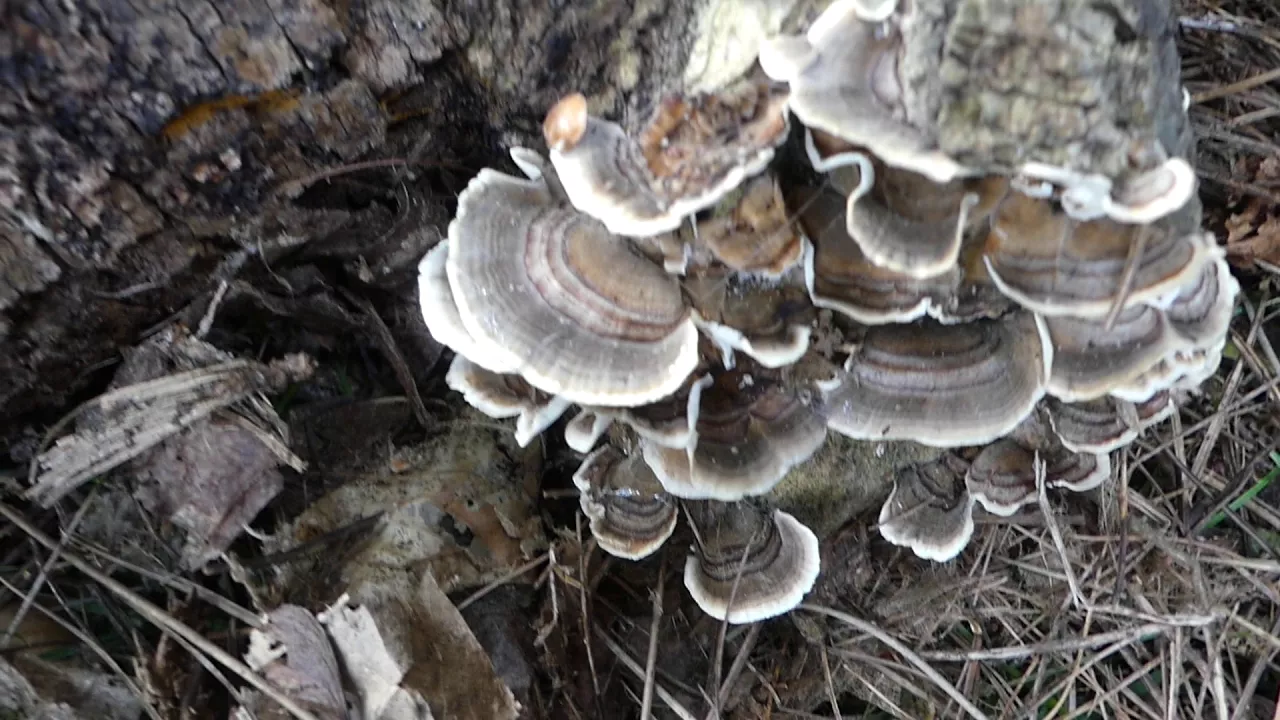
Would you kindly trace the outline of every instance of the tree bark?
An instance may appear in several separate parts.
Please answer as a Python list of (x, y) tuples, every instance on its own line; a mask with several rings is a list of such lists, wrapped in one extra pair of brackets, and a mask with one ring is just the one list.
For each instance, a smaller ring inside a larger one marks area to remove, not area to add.
[[(354, 329), (341, 308), (285, 307), (301, 290), (289, 269), (295, 259), (335, 261), (340, 282), (386, 290), (405, 302), (396, 315), (411, 316), (413, 268), (448, 225), (455, 192), (483, 166), (511, 167), (505, 151), (518, 143), (541, 149), (540, 118), (567, 91), (583, 91), (597, 114), (632, 119), (661, 93), (680, 89), (687, 59), (700, 33), (732, 31), (748, 9), (776, 26), (796, 0), (630, 0), (153, 0), (0, 0), (0, 380), (0, 446), (21, 461), (30, 453), (31, 428), (39, 428), (108, 379), (110, 366), (151, 327), (173, 317), (194, 324), (221, 280), (233, 281), (244, 268), (266, 269), (286, 297), (264, 297), (260, 285), (234, 285), (228, 297), (245, 296), (274, 314), (301, 312), (335, 332)], [(738, 47), (723, 42), (699, 48), (699, 63)]]

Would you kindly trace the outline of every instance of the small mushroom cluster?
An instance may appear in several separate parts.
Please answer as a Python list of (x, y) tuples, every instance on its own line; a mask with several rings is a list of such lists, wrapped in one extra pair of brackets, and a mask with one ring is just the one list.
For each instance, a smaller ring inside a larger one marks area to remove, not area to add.
[[(901, 80), (908, 64), (922, 62), (917, 29), (924, 4), (880, 0), (836, 0), (802, 36), (779, 36), (764, 44), (755, 74), (721, 91), (666, 97), (637, 134), (589, 113), (585, 97), (570, 94), (549, 110), (543, 126), (548, 156), (520, 147), (510, 153), (523, 178), (483, 169), (461, 194), (447, 237), (420, 264), (421, 305), (430, 333), (456, 353), (446, 383), (495, 419), (516, 417), (516, 439), (524, 445), (577, 405), (564, 430), (566, 443), (586, 456), (574, 478), (592, 532), (602, 550), (629, 560), (647, 557), (672, 536), (683, 508), (695, 541), (685, 566), (685, 586), (708, 615), (740, 624), (794, 608), (818, 577), (818, 541), (811, 529), (760, 499), (823, 446), (828, 430), (866, 441), (906, 440), (949, 450), (935, 462), (901, 468), (878, 521), (881, 536), (930, 560), (951, 560), (971, 539), (975, 504), (1006, 517), (1037, 499), (1041, 487), (1088, 491), (1111, 476), (1110, 454), (1171, 413), (1177, 393), (1196, 388), (1219, 364), (1238, 286), (1212, 236), (1200, 232), (1194, 175), (1186, 161), (1151, 139), (1121, 173), (1053, 164), (1030, 152), (1019, 163), (946, 150), (937, 119), (953, 109)], [(773, 160), (790, 136), (792, 117), (802, 125), (808, 179), (781, 181)]]

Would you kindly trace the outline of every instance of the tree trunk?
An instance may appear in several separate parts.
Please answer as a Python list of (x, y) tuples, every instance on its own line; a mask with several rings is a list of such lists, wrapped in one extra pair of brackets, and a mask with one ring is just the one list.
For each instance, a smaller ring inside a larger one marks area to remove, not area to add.
[[(584, 91), (596, 113), (631, 120), (661, 93), (681, 88), (686, 61), (701, 36), (696, 59), (704, 80), (743, 52), (744, 43), (724, 41), (775, 31), (796, 0), (585, 0), (156, 0), (0, 0), (0, 428), (0, 446), (21, 461), (29, 455), (31, 433), (108, 379), (111, 365), (150, 328), (173, 317), (195, 324), (221, 281), (232, 281), (227, 301), (248, 300), (272, 314), (303, 315), (303, 324), (343, 333), (359, 329), (341, 306), (295, 302), (310, 287), (331, 283), (389, 291), (378, 305), (403, 322), (392, 329), (429, 355), (432, 343), (412, 317), (414, 267), (448, 225), (454, 195), (481, 166), (509, 167), (506, 150), (517, 143), (541, 149), (540, 121), (547, 108), (567, 91)], [(324, 278), (292, 272), (298, 260), (322, 263)], [(235, 282), (250, 269), (267, 277), (267, 285)]]

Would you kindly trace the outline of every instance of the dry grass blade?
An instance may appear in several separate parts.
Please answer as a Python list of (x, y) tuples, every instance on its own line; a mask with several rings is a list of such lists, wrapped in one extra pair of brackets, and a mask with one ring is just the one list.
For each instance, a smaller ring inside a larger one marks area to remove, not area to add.
[[(85, 574), (127, 604), (147, 621), (164, 631), (180, 638), (228, 669), (279, 704), (297, 720), (318, 720), (314, 714), (297, 704), (288, 694), (273, 686), (242, 662), (202, 636), (191, 627), (179, 621), (161, 609), (72, 553), (64, 552), (63, 560)], [(39, 544), (50, 550), (58, 547), (55, 542), (30, 523), (18, 512), (6, 504), (0, 503), (0, 513)]]
[(798, 608), (811, 612), (827, 616), (847, 624), (861, 632), (871, 635), (890, 647), (922, 672), (939, 688), (959, 704), (973, 720), (986, 720), (987, 716), (967, 699), (953, 684), (921, 657), (896, 638), (877, 626), (847, 613), (829, 608), (803, 602)]

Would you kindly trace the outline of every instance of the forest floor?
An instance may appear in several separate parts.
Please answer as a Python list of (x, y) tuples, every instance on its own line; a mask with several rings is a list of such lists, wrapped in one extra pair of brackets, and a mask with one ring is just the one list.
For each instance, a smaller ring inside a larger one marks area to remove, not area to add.
[[(801, 718), (1209, 718), (1232, 720), (1280, 718), (1280, 280), (1280, 8), (1270, 0), (1193, 0), (1183, 3), (1183, 71), (1196, 133), (1205, 227), (1218, 236), (1243, 287), (1221, 369), (1179, 412), (1118, 454), (1118, 479), (1101, 490), (1006, 518), (981, 517), (971, 546), (952, 564), (931, 564), (880, 540), (871, 515), (855, 518), (823, 541), (824, 574), (805, 605), (784, 619), (726, 627), (700, 613), (680, 587), (684, 557), (672, 547), (636, 564), (611, 559), (593, 547), (567, 480), (578, 460), (563, 447), (515, 449), (508, 430), (464, 411), (444, 386), (439, 347), (427, 382), (414, 382), (406, 355), (371, 304), (295, 268), (279, 281), (309, 288), (307, 307), (262, 297), (213, 307), (204, 327), (163, 329), (132, 352), (112, 387), (168, 373), (145, 388), (74, 410), (76, 441), (57, 443), (76, 463), (48, 490), (49, 506), (13, 499), (0, 505), (0, 634), (0, 698), (21, 673), (37, 696), (68, 702), (83, 718), (224, 717), (238, 706), (257, 708), (256, 717), (290, 717), (250, 691), (263, 676), (297, 702), (292, 717), (339, 718), (326, 668), (285, 667), (249, 640), (263, 624), (253, 607), (307, 607), (293, 632), (314, 632), (314, 614), (335, 602), (336, 559), (364, 565), (362, 600), (377, 608), (388, 651), (369, 660), (374, 664), (423, 643), (445, 660), (404, 680), (453, 700), (436, 718), (499, 717), (513, 705), (490, 701), (499, 681), (515, 694), (528, 718), (633, 718), (649, 707), (654, 717)], [(132, 452), (101, 418), (146, 405), (150, 416), (131, 416), (136, 429), (183, 418), (184, 430), (160, 452), (128, 465), (133, 492), (99, 476)], [(395, 519), (400, 546), (371, 544), (363, 534), (386, 517), (361, 515), (361, 507), (401, 507), (425, 499), (472, 526), (444, 533), (440, 517)], [(430, 588), (385, 589), (379, 564), (416, 553), (435, 578)], [(524, 478), (535, 512), (478, 480), (495, 474)], [(382, 626), (398, 603), (440, 612), (428, 621), (405, 609), (399, 636)], [(289, 326), (298, 314), (339, 329), (333, 336), (310, 336)], [(454, 192), (467, 178), (444, 171), (431, 182)], [(184, 493), (157, 489), (156, 477), (182, 476)], [(335, 341), (355, 325), (374, 328), (358, 341)], [(437, 479), (450, 473), (469, 480), (466, 492)], [(75, 442), (94, 447), (96, 464), (83, 462)], [(71, 423), (47, 429), (45, 441), (65, 433)], [(422, 523), (436, 529), (425, 552)], [(244, 524), (255, 537), (235, 537)]]

